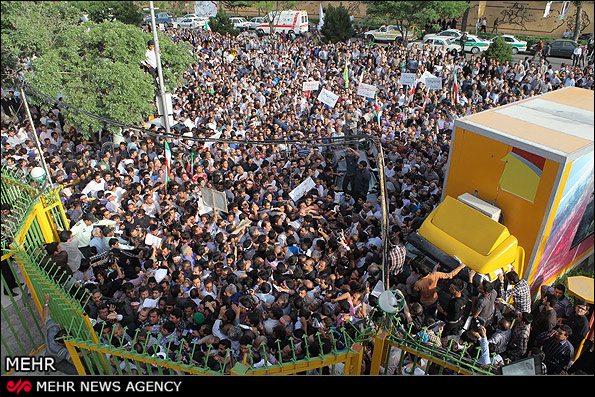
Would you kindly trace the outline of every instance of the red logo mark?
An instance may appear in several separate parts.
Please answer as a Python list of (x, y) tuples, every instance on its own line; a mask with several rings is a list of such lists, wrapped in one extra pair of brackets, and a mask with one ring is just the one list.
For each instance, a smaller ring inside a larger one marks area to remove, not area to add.
[(15, 392), (15, 390), (17, 395), (21, 390), (24, 390), (24, 392), (28, 392), (31, 390), (32, 386), (30, 382), (29, 381), (25, 381), (23, 382), (20, 378), (16, 384), (12, 381), (7, 382), (7, 390), (10, 392)]

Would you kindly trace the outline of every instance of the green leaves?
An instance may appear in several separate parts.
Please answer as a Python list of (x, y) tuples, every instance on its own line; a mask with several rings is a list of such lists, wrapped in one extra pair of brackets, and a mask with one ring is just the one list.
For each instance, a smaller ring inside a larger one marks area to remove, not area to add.
[(343, 42), (354, 36), (354, 30), (350, 20), (348, 10), (341, 4), (337, 7), (335, 7), (330, 3), (327, 8), (321, 33), (326, 40), (332, 42)]
[(209, 25), (212, 31), (216, 33), (225, 34), (229, 34), (233, 36), (237, 36), (240, 33), (239, 30), (234, 27), (233, 24), (225, 12), (221, 7), (217, 12), (216, 16), (209, 21)]
[(505, 63), (505, 61), (513, 62), (512, 51), (512, 47), (504, 41), (504, 39), (498, 36), (492, 43), (489, 47), (483, 54), (486, 58), (491, 59), (495, 59), (501, 63)]
[[(83, 110), (106, 118), (129, 124), (138, 124), (154, 113), (154, 97), (155, 87), (152, 79), (140, 66), (140, 62), (145, 59), (146, 44), (153, 34), (143, 33), (138, 27), (117, 22), (105, 22), (98, 24), (88, 21), (87, 23), (66, 27), (57, 38), (54, 46), (37, 59), (31, 62), (30, 72), (25, 75), (25, 80), (42, 92), (56, 98), (63, 96), (65, 102)], [(174, 44), (169, 37), (159, 33), (159, 38), (164, 78), (167, 88), (172, 89), (183, 83), (183, 73), (193, 61), (187, 43)], [(66, 116), (84, 135), (89, 136), (89, 129), (96, 131), (105, 127), (105, 122), (95, 119), (75, 110), (68, 110)], [(43, 102), (40, 97), (30, 100), (35, 103)]]
[(420, 27), (439, 18), (448, 17), (448, 18), (457, 17), (463, 14), (470, 5), (464, 1), (368, 1), (367, 13), (371, 16), (374, 21), (386, 24), (393, 24), (397, 26), (402, 30), (401, 33), (405, 35), (405, 30), (411, 31), (410, 27), (415, 26)]

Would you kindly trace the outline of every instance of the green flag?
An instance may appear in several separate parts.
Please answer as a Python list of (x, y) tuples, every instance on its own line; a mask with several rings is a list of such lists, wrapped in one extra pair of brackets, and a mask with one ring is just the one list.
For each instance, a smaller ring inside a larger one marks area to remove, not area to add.
[(171, 154), (171, 150), (167, 141), (166, 139), (165, 142), (165, 154), (166, 174), (166, 181), (169, 182), (169, 176), (171, 168), (171, 158), (172, 158)]
[(345, 82), (345, 88), (349, 88), (349, 75), (347, 66), (347, 62), (346, 61), (343, 73), (343, 78)]

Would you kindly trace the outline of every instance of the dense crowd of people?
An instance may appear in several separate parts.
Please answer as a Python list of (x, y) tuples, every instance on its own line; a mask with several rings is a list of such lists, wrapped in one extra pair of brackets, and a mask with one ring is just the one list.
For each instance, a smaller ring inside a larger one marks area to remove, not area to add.
[[(187, 84), (173, 88), (174, 130), (182, 136), (167, 141), (172, 153), (170, 167), (159, 120), (149, 120), (146, 126), (155, 133), (124, 129), (119, 142), (108, 133), (85, 139), (63, 115), (64, 103), (30, 107), (42, 153), (38, 152), (19, 92), (2, 92), (2, 167), (20, 169), (25, 176), (45, 158), (53, 184), (62, 185), (61, 195), (71, 227), (60, 232), (60, 241), (46, 245), (47, 256), (42, 266), (58, 266), (91, 295), (86, 311), (103, 343), (172, 358), (228, 372), (237, 361), (259, 367), (293, 357), (304, 357), (307, 343), (310, 355), (329, 352), (334, 342), (347, 343), (338, 331), (344, 324), (362, 324), (380, 313), (375, 288), (388, 267), (388, 280), (400, 290), (406, 303), (399, 315), (415, 334), (444, 346), (453, 338), (458, 346), (468, 343), (470, 356), (480, 352), (480, 365), (500, 364), (539, 354), (549, 374), (572, 373), (573, 354), (588, 330), (587, 312), (592, 309), (584, 302), (568, 303), (563, 284), (542, 292), (542, 301), (532, 304), (527, 282), (511, 272), (492, 283), (473, 284), (474, 272), (463, 264), (457, 269), (443, 269), (427, 261), (407, 259), (406, 236), (415, 231), (440, 200), (455, 119), (571, 85), (593, 90), (593, 66), (564, 65), (557, 71), (544, 60), (501, 63), (478, 56), (454, 54), (419, 44), (379, 46), (356, 39), (346, 43), (325, 44), (312, 37), (238, 35), (234, 37), (200, 30), (168, 29), (171, 40), (191, 43), (195, 60), (185, 74)], [(278, 141), (365, 135), (377, 137), (383, 145), (389, 214), (388, 240), (384, 239), (375, 147), (364, 141), (314, 145)], [(303, 81), (314, 81), (340, 97), (333, 107), (318, 100), (318, 91), (302, 91)], [(202, 187), (222, 192), (227, 200), (227, 213), (205, 205)], [(443, 79), (443, 89), (429, 91), (423, 81), (424, 71)], [(378, 96), (369, 99), (356, 93), (360, 82), (376, 86)], [(386, 373), (394, 373), (402, 353), (394, 348)], [(415, 87), (401, 84), (401, 73), (417, 73)], [(291, 192), (310, 178), (314, 186), (298, 197)], [(458, 81), (458, 97), (453, 97), (454, 73)], [(146, 372), (146, 368), (121, 368), (132, 373)], [(225, 141), (198, 141), (211, 136)], [(113, 149), (101, 151), (109, 141)], [(388, 263), (382, 263), (386, 247)]]

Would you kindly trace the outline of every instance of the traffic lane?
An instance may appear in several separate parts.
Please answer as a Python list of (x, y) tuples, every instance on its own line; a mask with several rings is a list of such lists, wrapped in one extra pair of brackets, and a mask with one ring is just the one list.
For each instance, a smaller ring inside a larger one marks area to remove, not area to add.
[[(563, 64), (565, 65), (572, 64), (572, 60), (567, 58), (549, 57), (548, 60), (552, 66), (553, 70), (560, 70)], [(513, 54), (512, 57), (515, 63), (524, 60), (527, 56), (529, 59), (533, 57), (533, 53), (522, 52), (517, 54)], [(383, 47), (393, 43), (391, 42), (382, 42), (377, 41), (374, 43)], [(420, 41), (408, 42), (408, 47), (410, 47), (414, 44), (420, 45), (423, 43)], [(470, 59), (472, 55), (471, 53), (466, 53), (467, 59)], [(537, 63), (538, 61), (538, 57), (532, 62)]]

